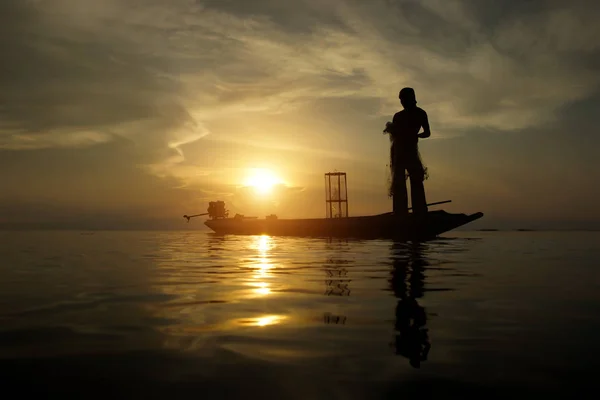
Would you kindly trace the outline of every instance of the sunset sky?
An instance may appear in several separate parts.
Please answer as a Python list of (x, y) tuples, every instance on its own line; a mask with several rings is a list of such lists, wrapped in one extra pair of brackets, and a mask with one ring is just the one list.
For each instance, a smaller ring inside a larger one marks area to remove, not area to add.
[[(385, 184), (390, 141), (380, 131), (399, 109), (398, 92), (404, 85), (415, 88), (419, 105), (428, 112), (433, 136), (420, 142), (421, 153), (430, 175), (425, 185), (429, 202), (451, 199), (446, 211), (486, 214), (477, 227), (600, 228), (600, 72), (600, 2), (537, 0), (296, 0), (1, 0), (0, 5), (0, 227), (39, 226), (90, 228), (188, 228), (181, 216), (205, 211), (210, 200), (224, 200), (232, 213), (263, 216), (274, 212), (280, 217), (325, 217), (323, 173), (336, 170), (348, 173), (350, 216), (392, 211)], [(272, 191), (249, 187), (256, 167), (271, 170)]]

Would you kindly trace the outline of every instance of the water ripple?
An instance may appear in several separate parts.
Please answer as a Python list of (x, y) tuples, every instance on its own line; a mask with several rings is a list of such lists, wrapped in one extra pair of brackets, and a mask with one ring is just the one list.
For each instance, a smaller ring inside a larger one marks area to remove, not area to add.
[[(590, 325), (599, 309), (592, 306), (600, 284), (594, 272), (593, 243), (574, 243), (569, 257), (554, 253), (558, 247), (541, 241), (544, 253), (536, 253), (524, 236), (499, 235), (497, 240), (457, 236), (423, 243), (286, 238), (262, 236), (231, 237), (195, 232), (98, 232), (92, 235), (69, 232), (41, 233), (7, 235), (11, 247), (2, 251), (0, 291), (0, 339), (2, 350), (15, 357), (41, 353), (42, 347), (53, 354), (78, 354), (139, 348), (212, 357), (215, 365), (252, 360), (275, 364), (311, 365), (335, 374), (345, 371), (352, 376), (417, 367), (429, 361), (433, 371), (470, 359), (475, 366), (480, 360), (469, 352), (468, 343), (476, 347), (502, 348), (505, 354), (513, 354), (513, 360), (527, 361), (507, 347), (510, 339), (536, 347), (524, 338), (525, 331), (538, 338), (551, 331), (558, 336), (565, 325), (553, 321), (544, 310), (553, 309), (553, 318)], [(582, 310), (572, 316), (560, 312), (565, 305)], [(565, 267), (569, 260), (577, 260), (577, 266)], [(351, 368), (348, 360), (356, 360)]]

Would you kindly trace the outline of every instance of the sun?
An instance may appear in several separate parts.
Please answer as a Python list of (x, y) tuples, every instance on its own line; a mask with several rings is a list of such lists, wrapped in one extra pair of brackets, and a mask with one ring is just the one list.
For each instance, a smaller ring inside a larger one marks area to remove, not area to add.
[(276, 176), (273, 172), (267, 169), (255, 168), (256, 169), (251, 169), (245, 182), (245, 185), (254, 188), (255, 191), (260, 194), (266, 194), (270, 193), (275, 185), (282, 183), (282, 180)]

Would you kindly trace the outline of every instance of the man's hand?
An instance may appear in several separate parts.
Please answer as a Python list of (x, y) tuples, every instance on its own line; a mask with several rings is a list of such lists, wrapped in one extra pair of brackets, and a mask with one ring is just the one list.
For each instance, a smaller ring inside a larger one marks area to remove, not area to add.
[(386, 126), (384, 130), (383, 129), (383, 133), (391, 133), (392, 131), (393, 123), (389, 121), (387, 123), (386, 121)]
[(422, 132), (417, 135), (419, 138), (428, 138), (430, 135), (430, 133), (426, 131)]

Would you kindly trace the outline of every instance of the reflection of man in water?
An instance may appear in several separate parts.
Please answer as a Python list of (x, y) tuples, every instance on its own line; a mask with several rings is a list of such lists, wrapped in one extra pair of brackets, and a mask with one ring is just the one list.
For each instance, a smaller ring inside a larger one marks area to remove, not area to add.
[(396, 337), (396, 353), (408, 358), (412, 367), (419, 368), (421, 361), (426, 361), (431, 345), (430, 345), (427, 331), (424, 327), (426, 323), (426, 318), (425, 309), (419, 305), (414, 298), (409, 298), (399, 301), (396, 310), (396, 321), (395, 328), (399, 333)]
[(406, 254), (408, 249), (401, 243), (395, 243), (392, 247), (393, 255), (393, 265), (392, 278), (390, 282), (395, 295), (399, 298), (396, 308), (396, 316), (395, 329), (398, 333), (395, 340), (396, 353), (407, 357), (413, 367), (419, 368), (421, 361), (426, 361), (431, 346), (429, 340), (427, 331), (425, 327), (427, 320), (425, 309), (419, 305), (416, 299), (423, 296), (424, 276), (424, 268), (427, 264), (421, 255), (419, 244), (411, 245), (410, 253)]

